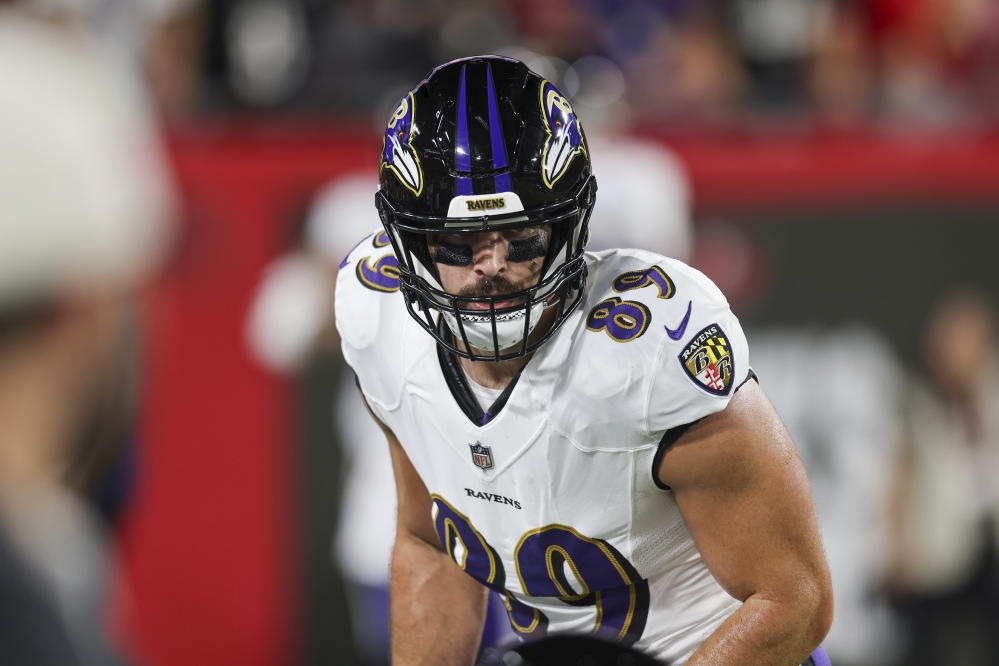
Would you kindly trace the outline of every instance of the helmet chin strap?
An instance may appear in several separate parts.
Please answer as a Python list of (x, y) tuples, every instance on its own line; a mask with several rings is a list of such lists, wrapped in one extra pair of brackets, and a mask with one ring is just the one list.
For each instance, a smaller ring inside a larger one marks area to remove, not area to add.
[(544, 300), (539, 300), (530, 306), (528, 310), (523, 310), (496, 317), (496, 340), (499, 348), (494, 347), (493, 329), (491, 317), (466, 314), (461, 315), (460, 327), (456, 316), (449, 312), (442, 312), (445, 322), (457, 341), (463, 341), (462, 328), (469, 345), (475, 349), (487, 353), (501, 352), (524, 342), (524, 317), (529, 316), (527, 331), (528, 337), (534, 331), (546, 308)]

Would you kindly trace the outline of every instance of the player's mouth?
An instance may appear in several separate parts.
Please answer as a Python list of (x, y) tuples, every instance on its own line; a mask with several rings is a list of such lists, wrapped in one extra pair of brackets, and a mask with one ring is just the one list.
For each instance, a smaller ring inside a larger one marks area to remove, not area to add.
[[(467, 310), (486, 311), (490, 310), (490, 302), (469, 301), (462, 308)], [(493, 307), (498, 310), (514, 306), (516, 303), (516, 299), (504, 299), (506, 300), (494, 301), (492, 303)]]

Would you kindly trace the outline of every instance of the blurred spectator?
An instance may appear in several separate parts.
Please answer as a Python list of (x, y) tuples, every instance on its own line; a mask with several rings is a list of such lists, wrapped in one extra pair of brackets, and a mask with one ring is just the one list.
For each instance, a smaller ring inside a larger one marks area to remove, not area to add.
[[(373, 109), (382, 118), (413, 81), (438, 63), (476, 53), (495, 53), (511, 44), (546, 55), (560, 71), (588, 57), (606, 58), (622, 71), (629, 105), (640, 124), (707, 127), (748, 119), (755, 123), (818, 121), (840, 125), (883, 119), (927, 128), (994, 119), (999, 111), (999, 86), (993, 73), (999, 58), (999, 5), (989, 0), (568, 0), (359, 1), (279, 0), (22, 0), (44, 6), (92, 5), (96, 7), (129, 6), (129, 20), (117, 20), (114, 43), (143, 52), (155, 97), (167, 118), (185, 119), (193, 112), (218, 114), (259, 113), (308, 116), (333, 112), (338, 119), (365, 120)], [(572, 80), (561, 83), (567, 94), (574, 97)]]
[(873, 107), (872, 93), (876, 76), (866, 38), (863, 18), (852, 4), (840, 3), (832, 10), (827, 29), (818, 39), (808, 82), (808, 91), (812, 112), (819, 123), (844, 127), (857, 124), (870, 117)]
[(829, 22), (834, 3), (830, 0), (730, 0), (726, 11), (732, 38), (751, 82), (752, 97), (751, 103), (757, 113), (785, 115), (790, 112), (800, 113), (804, 106), (810, 65), (820, 40), (830, 29)]
[(994, 626), (999, 613), (999, 472), (999, 357), (997, 351), (995, 302), (983, 294), (969, 290), (950, 291), (932, 311), (924, 335), (925, 382), (913, 382), (904, 413), (906, 434), (898, 462), (893, 507), (894, 537), (888, 583), (907, 624), (909, 643), (902, 664), (959, 664), (971, 666), (994, 664), (999, 644)]
[(301, 108), (309, 76), (315, 63), (316, 39), (314, 29), (326, 11), (317, 3), (306, 0), (205, 0), (206, 17), (204, 50), (206, 81), (201, 102), (207, 111), (295, 110)]
[(206, 109), (215, 112), (276, 112), (306, 114), (329, 110), (348, 118), (367, 118), (372, 109), (394, 105), (409, 80), (424, 76), (435, 63), (437, 46), (442, 40), (439, 31), (462, 7), (479, 3), (460, 3), (457, 9), (440, 0), (405, 1), (393, 0), (326, 2), (322, 0), (205, 0), (207, 6), (205, 54), (206, 80), (202, 102)]
[(819, 119), (863, 121), (874, 119), (923, 128), (975, 124), (990, 118), (994, 120), (999, 109), (999, 88), (994, 73), (999, 57), (999, 5), (989, 0), (861, 0), (837, 5), (831, 27), (819, 39), (811, 86)]
[(132, 23), (137, 42), (137, 55), (144, 68), (152, 100), (164, 121), (173, 122), (188, 120), (195, 111), (202, 84), (201, 59), (206, 38), (206, 13), (203, 0), (145, 0), (132, 6), (147, 8)]
[(148, 124), (119, 73), (99, 51), (85, 23), (88, 15), (65, 11), (55, 3), (14, 3), (0, 8), (0, 140), (0, 374), (0, 653), (5, 663), (105, 665), (119, 662), (104, 631), (104, 600), (111, 565), (93, 508), (64, 484), (64, 475), (80, 454), (78, 439), (96, 410), (108, 406), (107, 395), (121, 396), (119, 362), (128, 328), (128, 308), (134, 288), (160, 257), (166, 237), (167, 188)]
[(599, 19), (599, 41), (604, 52), (623, 68), (627, 84), (627, 99), (637, 124), (659, 127), (664, 120), (672, 125), (711, 125), (728, 122), (741, 113), (746, 94), (746, 77), (739, 65), (736, 49), (727, 36), (721, 15), (713, 3), (700, 0), (644, 0), (640, 2), (625, 2), (621, 0), (592, 0), (588, 4)]
[(595, 52), (596, 15), (589, 9), (587, 0), (507, 0), (507, 6), (515, 22), (520, 44), (535, 51), (567, 60), (572, 60)]

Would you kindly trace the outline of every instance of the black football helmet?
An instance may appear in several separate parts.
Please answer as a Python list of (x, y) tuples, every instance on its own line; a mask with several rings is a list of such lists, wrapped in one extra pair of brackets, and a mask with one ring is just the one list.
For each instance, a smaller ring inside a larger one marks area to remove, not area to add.
[[(569, 101), (551, 84), (516, 60), (492, 55), (456, 60), (437, 67), (402, 100), (387, 124), (381, 156), (376, 205), (398, 260), (400, 287), (410, 314), (448, 350), (470, 359), (499, 361), (528, 354), (549, 339), (579, 303), (586, 277), (583, 250), (596, 189), (585, 137)], [(552, 229), (537, 285), (512, 294), (460, 299), (444, 290), (427, 242), (435, 234), (467, 234), (529, 227), (547, 225)], [(528, 340), (543, 313), (555, 307), (554, 324), (534, 341)], [(497, 307), (498, 302), (512, 300), (516, 305)]]

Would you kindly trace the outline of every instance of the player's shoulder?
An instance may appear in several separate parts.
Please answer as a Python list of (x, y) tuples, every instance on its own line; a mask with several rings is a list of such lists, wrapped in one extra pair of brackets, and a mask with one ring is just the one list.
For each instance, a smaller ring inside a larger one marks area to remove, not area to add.
[(409, 316), (399, 290), (398, 264), (387, 235), (381, 229), (365, 235), (339, 264), (334, 302), (336, 327), (340, 335), (343, 355), (356, 374), (369, 405), (379, 413), (379, 408), (391, 409), (398, 401), (402, 388), (402, 369), (405, 365), (407, 342), (416, 323)]
[(704, 274), (680, 261), (653, 252), (636, 249), (617, 249), (588, 254), (588, 281), (585, 301), (587, 330), (605, 332), (605, 342), (634, 343), (620, 348), (633, 352), (658, 353), (661, 344), (682, 341), (698, 321), (729, 311), (729, 305), (724, 295)]
[(691, 421), (723, 408), (738, 382), (748, 370), (748, 353), (742, 329), (720, 290), (702, 273), (677, 260), (643, 250), (611, 250), (586, 255), (589, 271), (582, 315), (584, 323), (576, 332), (558, 411), (566, 428), (581, 440), (600, 429), (594, 426), (594, 414), (614, 412), (615, 418), (607, 422), (621, 432), (622, 423), (633, 430), (633, 441)]
[(385, 327), (385, 318), (393, 319), (400, 313), (405, 315), (403, 302), (399, 296), (399, 280), (398, 263), (387, 235), (380, 229), (366, 234), (347, 254), (338, 266), (335, 300), (336, 325), (343, 341), (354, 348), (363, 349), (371, 345)]

